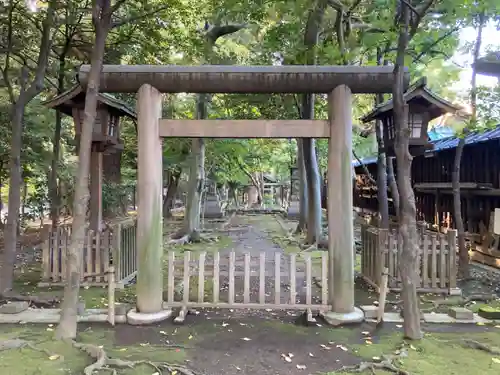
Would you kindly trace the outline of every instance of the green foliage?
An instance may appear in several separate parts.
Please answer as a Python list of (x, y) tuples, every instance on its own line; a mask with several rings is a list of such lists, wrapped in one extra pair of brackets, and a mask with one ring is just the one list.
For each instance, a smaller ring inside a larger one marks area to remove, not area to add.
[[(203, 40), (204, 24), (215, 25), (234, 23), (247, 24), (245, 29), (217, 41), (211, 60), (218, 64), (260, 65), (305, 63), (304, 38), (307, 17), (314, 2), (289, 0), (265, 1), (258, 0), (230, 1), (151, 0), (147, 2), (131, 0), (124, 3), (114, 17), (116, 25), (109, 34), (104, 63), (129, 64), (199, 64), (205, 53)], [(89, 62), (93, 38), (89, 1), (82, 3), (71, 0), (58, 5), (57, 20), (52, 32), (53, 42), (46, 79), (46, 90), (28, 106), (26, 111), (22, 155), (23, 174), (28, 187), (26, 205), (29, 215), (38, 215), (48, 204), (48, 178), (51, 166), (55, 120), (54, 111), (44, 107), (40, 102), (55, 95), (58, 88), (68, 88), (75, 83), (75, 69), (83, 62)], [(448, 61), (459, 45), (458, 35), (461, 29), (475, 24), (475, 15), (483, 10), (498, 24), (498, 2), (494, 0), (471, 1), (439, 0), (422, 21), (407, 50), (409, 68), (413, 79), (426, 75), (430, 88), (449, 100), (459, 99), (451, 88), (459, 78), (460, 69)], [(394, 61), (397, 32), (394, 26), (395, 0), (357, 1), (347, 0), (343, 3), (348, 10), (343, 49), (339, 45), (336, 25), (337, 11), (329, 5), (324, 17), (317, 50), (317, 64), (377, 65), (377, 50), (383, 54), (381, 63)], [(20, 68), (25, 65), (33, 77), (40, 40), (40, 23), (44, 16), (46, 2), (39, 2), (41, 9), (37, 12), (29, 12), (22, 0), (9, 0), (0, 4), (0, 131), (0, 180), (3, 203), (6, 197), (9, 166), (11, 93), (18, 93)], [(295, 164), (296, 140), (240, 139), (206, 140), (207, 174), (219, 182), (235, 186), (249, 183), (252, 173), (261, 172), (273, 174), (280, 180), (289, 180), (290, 166)], [(214, 119), (299, 119), (300, 96), (291, 95), (224, 95), (213, 95), (208, 117)], [(120, 206), (136, 180), (137, 141), (135, 124), (128, 119), (121, 124), (120, 137), (126, 146), (121, 159), (123, 185), (106, 184), (103, 193), (105, 210)], [(61, 154), (58, 164), (58, 178), (64, 206), (71, 207), (72, 189), (75, 170), (74, 143), (74, 126), (70, 117), (63, 116)], [(165, 171), (182, 171), (184, 180), (191, 143), (186, 139), (165, 139), (163, 143), (163, 162)], [(194, 118), (195, 101), (193, 95), (183, 93), (164, 96), (164, 117), (184, 119)], [(498, 86), (495, 90), (480, 88), (478, 109), (483, 127), (500, 121), (499, 106), (500, 94)], [(353, 124), (358, 125), (360, 117), (373, 108), (374, 95), (356, 95), (353, 99)], [(359, 157), (373, 155), (376, 150), (373, 138), (362, 138), (354, 131), (353, 146)], [(327, 119), (326, 95), (316, 95), (315, 118)], [(327, 140), (317, 140), (318, 159), (323, 173), (326, 168)], [(117, 97), (134, 106), (135, 95), (124, 94)]]
[(103, 212), (105, 216), (111, 217), (120, 216), (126, 214), (128, 207), (133, 200), (133, 195), (135, 192), (135, 181), (128, 181), (121, 183), (116, 183), (108, 181), (103, 183), (102, 190)]

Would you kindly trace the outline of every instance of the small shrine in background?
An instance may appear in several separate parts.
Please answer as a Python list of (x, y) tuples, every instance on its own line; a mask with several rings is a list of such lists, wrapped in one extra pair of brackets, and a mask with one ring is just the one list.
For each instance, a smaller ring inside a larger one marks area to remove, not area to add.
[[(123, 143), (120, 137), (120, 120), (124, 117), (128, 117), (136, 120), (136, 113), (123, 102), (108, 94), (102, 93), (98, 93), (96, 119), (93, 126), (91, 155), (90, 176), (90, 228), (97, 231), (101, 231), (102, 219), (102, 194), (103, 172), (103, 155), (121, 152), (123, 149)], [(47, 107), (52, 108), (65, 114), (72, 117), (75, 125), (75, 134), (76, 148), (78, 153), (80, 142), (80, 137), (84, 116), (85, 99), (86, 93), (79, 84), (69, 90), (44, 103)]]
[[(426, 79), (421, 79), (414, 85), (408, 89), (404, 95), (405, 104), (405, 116), (407, 117), (411, 134), (409, 142), (409, 149), (411, 154), (415, 156), (422, 154), (433, 147), (428, 134), (428, 128), (429, 122), (447, 113), (460, 114), (464, 110), (460, 107), (455, 105), (440, 97), (427, 88), (426, 83)], [(382, 121), (383, 131), (383, 136), (385, 152), (389, 155), (395, 156), (395, 151), (394, 147), (396, 138), (393, 108), (393, 101), (389, 100), (375, 107), (373, 111), (363, 117), (361, 121), (366, 123), (378, 120)]]

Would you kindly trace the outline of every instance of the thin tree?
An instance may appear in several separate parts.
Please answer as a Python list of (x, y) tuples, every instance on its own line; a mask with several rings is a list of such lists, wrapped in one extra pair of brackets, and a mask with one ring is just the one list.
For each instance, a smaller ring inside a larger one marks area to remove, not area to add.
[(399, 233), (402, 239), (400, 258), (398, 263), (402, 281), (402, 294), (404, 317), (404, 335), (410, 339), (422, 339), (422, 334), (420, 323), (420, 312), (416, 287), (417, 277), (417, 262), (418, 244), (416, 220), (416, 210), (415, 197), (411, 182), (411, 171), (412, 157), (409, 151), (409, 141), (411, 134), (411, 130), (409, 126), (407, 112), (408, 108), (405, 102), (404, 95), (405, 55), (410, 41), (417, 31), (420, 21), (433, 4), (434, 0), (428, 0), (415, 7), (408, 0), (398, 2), (396, 10), (396, 24), (399, 29), (396, 57), (393, 74), (393, 102), (394, 122), (396, 138), (395, 146), (397, 165), (397, 180), (400, 197), (399, 220)]
[[(189, 242), (199, 242), (202, 238), (200, 235), (200, 220), (202, 200), (202, 194), (205, 182), (205, 140), (202, 138), (193, 138), (191, 141), (191, 154), (188, 191), (187, 201), (183, 225), (180, 231), (175, 235), (176, 239), (171, 240), (172, 243), (183, 244)], [(244, 28), (246, 25), (237, 24), (209, 26), (208, 21), (205, 27), (206, 31), (205, 38), (205, 49), (203, 59), (208, 62), (212, 62), (213, 48), (219, 38), (232, 34)], [(197, 98), (196, 109), (197, 119), (206, 119), (208, 116), (208, 105), (210, 98), (210, 94), (199, 94)], [(258, 182), (253, 183), (258, 187)], [(250, 174), (249, 178), (254, 178)]]
[(23, 123), (26, 106), (39, 94), (43, 91), (45, 78), (51, 46), (51, 33), (54, 23), (54, 17), (57, 1), (49, 0), (42, 26), (36, 70), (33, 80), (29, 82), (29, 69), (26, 62), (21, 68), (19, 79), (19, 92), (17, 96), (9, 76), (11, 59), (10, 54), (14, 52), (13, 39), (13, 15), (16, 5), (12, 0), (9, 4), (8, 11), (7, 51), (4, 65), (1, 69), (2, 77), (7, 89), (11, 103), (11, 122), (12, 126), (10, 160), (9, 192), (8, 199), (8, 215), (4, 231), (5, 238), (3, 259), (1, 263), (0, 278), (0, 293), (4, 293), (12, 289), (17, 245), (17, 236), (19, 228), (22, 178), (21, 173), (21, 156)]
[(96, 118), (97, 99), (99, 91), (100, 79), (107, 36), (112, 25), (112, 15), (122, 4), (126, 0), (119, 0), (112, 6), (110, 0), (95, 0), (92, 9), (92, 19), (95, 35), (91, 58), (91, 66), (86, 93), (83, 123), (81, 127), (78, 168), (73, 206), (73, 217), (71, 241), (66, 253), (67, 268), (66, 278), (67, 282), (65, 286), (60, 321), (56, 331), (56, 337), (62, 339), (72, 339), (76, 337), (77, 331), (77, 311), (80, 283), (80, 271), (82, 259), (82, 251), (84, 244), (86, 213), (89, 200), (89, 183), (90, 157), (93, 125)]
[(473, 51), (473, 58), (470, 97), (470, 103), (472, 110), (472, 114), (469, 126), (463, 129), (462, 134), (459, 135), (459, 142), (456, 148), (452, 176), (452, 187), (455, 227), (457, 230), (457, 234), (459, 253), (458, 277), (466, 280), (469, 276), (469, 256), (465, 238), (465, 230), (462, 216), (461, 207), (460, 170), (463, 151), (465, 144), (466, 133), (476, 126), (477, 122), (477, 103), (476, 64), (478, 60), (482, 42), (482, 35), (486, 20), (485, 12), (482, 10), (473, 17), (473, 21), (476, 25), (477, 33)]

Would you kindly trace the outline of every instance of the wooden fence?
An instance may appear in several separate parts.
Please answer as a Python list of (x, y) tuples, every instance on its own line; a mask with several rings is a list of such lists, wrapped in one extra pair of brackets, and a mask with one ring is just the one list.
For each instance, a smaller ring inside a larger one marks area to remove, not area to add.
[[(107, 285), (108, 268), (113, 264), (117, 285), (122, 286), (135, 276), (137, 271), (136, 230), (136, 219), (128, 218), (124, 220), (114, 222), (106, 227), (103, 231), (98, 232), (85, 228), (85, 236), (82, 250), (81, 279), (82, 283), (93, 285)], [(43, 248), (42, 263), (43, 272), (42, 281), (38, 286), (59, 285), (64, 284), (66, 280), (66, 252), (71, 240), (71, 225), (59, 225), (50, 235)]]
[[(418, 292), (430, 292), (455, 294), (457, 290), (457, 264), (456, 241), (456, 230), (450, 230), (445, 234), (428, 231), (420, 229), (418, 238), (419, 250), (417, 257), (418, 268), (417, 273), (418, 277), (417, 288)], [(361, 266), (362, 274), (365, 280), (376, 288), (380, 286), (382, 271), (386, 266), (389, 271), (389, 288), (394, 291), (401, 291), (401, 277), (399, 270), (400, 249), (402, 242), (401, 236), (397, 232), (364, 225), (361, 232), (362, 245)]]
[[(168, 307), (199, 307), (272, 309), (306, 309), (326, 311), (332, 309), (328, 304), (327, 278), (328, 266), (328, 256), (326, 252), (319, 258), (312, 258), (307, 254), (302, 257), (295, 254), (286, 255), (276, 252), (270, 261), (266, 261), (266, 253), (262, 252), (254, 257), (248, 253), (238, 255), (234, 252), (223, 253), (215, 252), (192, 253), (188, 251), (180, 254), (170, 251), (167, 256), (168, 261), (167, 302)], [(287, 292), (283, 293), (281, 288), (285, 285)], [(313, 273), (318, 273), (318, 278), (313, 277)]]

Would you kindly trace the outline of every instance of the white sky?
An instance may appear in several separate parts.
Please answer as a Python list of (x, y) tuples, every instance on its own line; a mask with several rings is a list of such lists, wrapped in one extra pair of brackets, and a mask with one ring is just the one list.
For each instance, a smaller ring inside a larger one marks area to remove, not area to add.
[[(470, 66), (472, 62), (472, 53), (467, 54), (460, 51), (460, 48), (453, 56), (451, 60), (455, 63), (464, 68), (460, 75), (460, 81), (456, 84), (452, 88), (458, 92), (466, 92), (470, 87), (470, 83), (472, 72)], [(483, 31), (483, 38), (481, 52), (480, 57), (489, 49), (500, 49), (500, 32), (490, 23)], [(462, 48), (465, 43), (474, 43), (477, 35), (477, 31), (474, 28), (471, 27), (464, 29), (460, 32), (461, 46)], [(498, 81), (493, 77), (481, 75), (477, 75), (477, 84), (482, 85), (495, 86)]]

